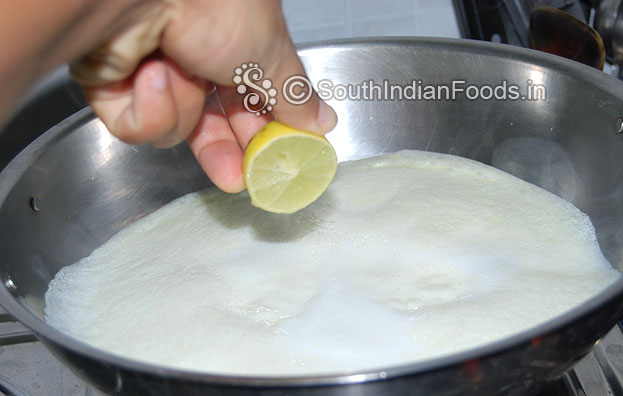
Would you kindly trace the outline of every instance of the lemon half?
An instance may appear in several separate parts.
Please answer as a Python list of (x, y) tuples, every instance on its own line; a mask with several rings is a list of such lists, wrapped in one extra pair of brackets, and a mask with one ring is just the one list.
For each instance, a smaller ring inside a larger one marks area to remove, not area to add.
[(293, 213), (309, 205), (322, 195), (334, 178), (337, 168), (337, 157), (333, 148), (324, 136), (296, 129), (272, 120), (253, 137), (244, 153), (243, 170), (245, 183), (253, 205), (267, 211), (277, 213)]

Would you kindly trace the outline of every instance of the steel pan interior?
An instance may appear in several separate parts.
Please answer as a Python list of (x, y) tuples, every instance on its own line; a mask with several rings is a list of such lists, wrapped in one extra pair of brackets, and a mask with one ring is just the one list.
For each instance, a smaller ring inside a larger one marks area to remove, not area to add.
[[(112, 394), (204, 394), (210, 390), (222, 394), (254, 393), (271, 394), (402, 394), (418, 391), (443, 391), (447, 394), (512, 393), (511, 388), (532, 387), (564, 371), (623, 315), (623, 284), (617, 283), (578, 309), (537, 328), (487, 346), (444, 358), (392, 368), (310, 377), (260, 378), (220, 376), (162, 368), (125, 359), (91, 348), (64, 335), (42, 322), (44, 292), (57, 271), (85, 256), (119, 230), (179, 196), (211, 185), (184, 144), (165, 151), (148, 146), (131, 147), (113, 138), (89, 109), (82, 110), (40, 137), (10, 163), (0, 175), (0, 279), (0, 304), (31, 329), (80, 375)], [(547, 100), (533, 101), (469, 100), (462, 96), (454, 100), (330, 100), (341, 120), (329, 137), (342, 161), (408, 148), (450, 153), (498, 166), (566, 198), (591, 217), (603, 252), (614, 266), (623, 270), (623, 136), (620, 131), (623, 113), (623, 83), (586, 66), (538, 52), (496, 44), (464, 40), (395, 38), (333, 41), (303, 47), (298, 51), (313, 82), (328, 78), (336, 84), (356, 84), (369, 80), (405, 85), (416, 79), (428, 84), (464, 80), (471, 85), (536, 82), (546, 86)], [(479, 361), (474, 370), (464, 364)]]

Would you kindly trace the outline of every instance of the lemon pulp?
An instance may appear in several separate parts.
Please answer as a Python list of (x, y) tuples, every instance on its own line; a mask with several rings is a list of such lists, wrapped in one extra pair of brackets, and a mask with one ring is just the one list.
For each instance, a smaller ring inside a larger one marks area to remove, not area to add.
[(273, 120), (260, 130), (253, 138), (245, 151), (243, 165), (245, 183), (253, 205), (267, 211), (277, 213), (293, 213), (309, 205), (322, 195), (334, 178), (337, 168), (337, 158), (334, 149), (324, 136), (296, 129)]

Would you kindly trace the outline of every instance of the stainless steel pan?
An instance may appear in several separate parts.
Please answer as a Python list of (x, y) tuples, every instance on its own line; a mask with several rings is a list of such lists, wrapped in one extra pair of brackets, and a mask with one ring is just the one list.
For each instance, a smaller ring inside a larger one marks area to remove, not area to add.
[[(617, 283), (580, 307), (541, 326), (484, 347), (430, 361), (352, 373), (339, 373), (310, 377), (261, 378), (222, 376), (170, 369), (124, 359), (82, 344), (50, 327), (42, 319), (43, 295), (57, 270), (85, 256), (119, 230), (178, 196), (210, 185), (184, 145), (163, 151), (149, 146), (131, 147), (114, 139), (87, 108), (48, 131), (17, 156), (0, 175), (0, 303), (19, 320), (32, 329), (51, 350), (81, 376), (112, 395), (222, 395), (239, 394), (288, 395), (525, 394), (566, 370), (623, 316), (623, 284)], [(302, 47), (299, 52), (312, 80), (330, 79), (335, 84), (357, 84), (367, 80), (405, 85), (416, 79), (428, 84), (465, 80), (465, 84), (521, 84), (529, 80), (546, 88), (546, 100), (470, 100), (461, 95), (454, 100), (360, 100), (331, 100), (341, 119), (331, 137), (341, 161), (406, 148), (452, 153), (501, 167), (569, 199), (592, 218), (603, 252), (616, 268), (623, 269), (623, 83), (583, 65), (538, 52), (488, 43), (454, 40), (397, 38), (330, 42)]]

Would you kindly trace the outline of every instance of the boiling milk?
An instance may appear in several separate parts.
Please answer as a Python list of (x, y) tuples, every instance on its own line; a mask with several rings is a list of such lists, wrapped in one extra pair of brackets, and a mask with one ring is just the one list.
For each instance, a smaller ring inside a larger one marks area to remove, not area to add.
[(319, 201), (295, 215), (274, 215), (252, 207), (246, 194), (230, 195), (214, 190), (184, 196), (122, 231), (88, 257), (59, 271), (46, 294), (45, 319), (52, 325), (82, 341), (120, 355), (164, 365), (212, 372), (257, 375), (308, 374), (372, 368), (402, 364), (465, 350), (525, 330), (579, 305), (622, 276), (602, 257), (590, 219), (571, 204), (535, 186), (483, 164), (458, 157), (425, 152), (407, 151), (341, 164), (335, 180)]

